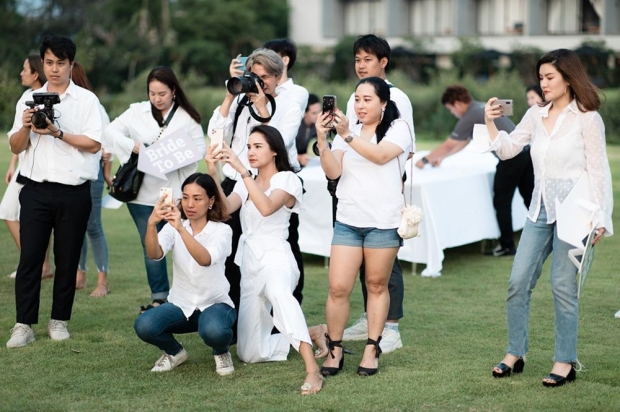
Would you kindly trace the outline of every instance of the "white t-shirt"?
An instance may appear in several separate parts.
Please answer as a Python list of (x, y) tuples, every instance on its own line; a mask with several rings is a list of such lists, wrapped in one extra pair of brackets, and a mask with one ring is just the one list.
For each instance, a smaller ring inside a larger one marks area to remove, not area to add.
[[(413, 151), (411, 135), (405, 121), (398, 119), (392, 125), (383, 138), (401, 148), (403, 153), (383, 165), (376, 164), (360, 155), (338, 135), (333, 140), (332, 153), (339, 150), (344, 152), (342, 163), (342, 173), (337, 188), (336, 195), (338, 199), (338, 204), (336, 220), (347, 225), (363, 228), (393, 229), (399, 227), (401, 211), (404, 204), (402, 190), (402, 173), (405, 169), (405, 164), (408, 154)], [(362, 124), (354, 124), (349, 129), (359, 137)], [(376, 144), (376, 134), (369, 142)]]
[[(196, 309), (202, 311), (215, 303), (224, 303), (234, 308), (234, 305), (228, 294), (230, 286), (225, 276), (225, 260), (231, 254), (232, 234), (232, 229), (225, 223), (209, 221), (203, 230), (194, 237), (202, 246), (206, 248), (211, 256), (211, 264), (207, 266), (200, 266), (193, 258), (189, 252), (178, 231), (167, 223), (158, 234), (158, 241), (165, 256), (171, 249), (173, 253), (173, 284), (168, 297), (168, 301), (181, 308), (188, 319)], [(184, 220), (183, 225), (189, 233), (193, 233), (189, 220)]]
[[(20, 174), (36, 182), (46, 181), (75, 186), (79, 185), (88, 180), (94, 180), (98, 179), (100, 152), (95, 154), (80, 150), (59, 139), (49, 135), (40, 135), (30, 132), (30, 144), (20, 157)], [(64, 93), (60, 95), (61, 102), (53, 106), (55, 113), (58, 117), (55, 121), (61, 130), (65, 133), (85, 136), (97, 142), (102, 142), (102, 119), (100, 113), (100, 104), (98, 98), (91, 92), (74, 84), (71, 80), (69, 85)], [(13, 127), (8, 133), (9, 139), (22, 128), (22, 115), (24, 110), (28, 109), (24, 102), (32, 100), (32, 93), (48, 92), (47, 83), (41, 89), (28, 91), (23, 94), (17, 105)]]
[[(106, 150), (111, 150), (118, 158), (121, 164), (126, 163), (132, 152), (135, 142), (140, 142), (149, 145), (153, 143), (160, 134), (161, 128), (153, 117), (149, 100), (131, 104), (127, 110), (108, 125), (104, 131), (104, 140), (103, 144)], [(145, 175), (137, 197), (132, 203), (154, 206), (159, 198), (159, 191), (161, 187), (169, 187), (173, 189), (173, 197), (178, 200), (181, 196), (181, 186), (184, 180), (196, 171), (197, 163), (193, 163), (166, 174), (166, 181), (145, 173)], [(203, 157), (206, 152), (206, 145), (202, 127), (182, 107), (178, 107), (169, 124), (161, 135), (160, 139), (164, 139), (168, 135), (184, 128)]]

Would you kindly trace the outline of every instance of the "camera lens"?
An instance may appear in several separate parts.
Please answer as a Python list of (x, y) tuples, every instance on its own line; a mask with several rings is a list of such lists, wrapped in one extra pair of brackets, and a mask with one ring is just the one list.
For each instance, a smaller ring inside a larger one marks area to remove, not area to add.
[(47, 126), (47, 120), (46, 122), (47, 117), (46, 114), (41, 111), (38, 111), (32, 114), (32, 124), (38, 129), (46, 128)]
[(247, 77), (235, 77), (228, 80), (227, 89), (231, 94), (236, 95), (249, 92), (251, 89), (251, 83)]

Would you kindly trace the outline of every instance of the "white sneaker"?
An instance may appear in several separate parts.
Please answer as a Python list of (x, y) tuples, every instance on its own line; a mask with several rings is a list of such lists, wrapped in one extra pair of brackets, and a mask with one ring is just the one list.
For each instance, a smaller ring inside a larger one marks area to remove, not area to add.
[(11, 330), (11, 337), (6, 344), (7, 348), (14, 348), (23, 347), (35, 341), (34, 333), (32, 329), (29, 325), (20, 323), (16, 323), (14, 327)]
[(228, 375), (234, 373), (234, 367), (232, 358), (230, 352), (226, 352), (226, 353), (214, 356), (216, 367), (216, 373), (222, 376)]
[(13, 271), (13, 272), (7, 275), (7, 277), (11, 279), (15, 279), (16, 277), (16, 271)]
[(380, 344), (381, 349), (383, 354), (392, 352), (403, 347), (399, 331), (393, 329), (388, 327), (385, 327), (382, 334), (382, 338)]
[(620, 310), (617, 312), (616, 312), (614, 316), (616, 317), (614, 318), (620, 318)]
[(158, 360), (155, 365), (151, 370), (151, 372), (162, 372), (169, 371), (175, 368), (187, 360), (188, 354), (184, 348), (178, 354), (173, 356), (169, 355), (164, 352), (162, 356)]
[(67, 329), (67, 322), (58, 320), (50, 319), (48, 326), (48, 330), (50, 338), (55, 341), (59, 341), (66, 340), (70, 338), (70, 334)]
[(367, 314), (363, 313), (361, 317), (351, 326), (345, 329), (342, 340), (347, 341), (351, 341), (364, 340), (368, 339), (368, 329)]

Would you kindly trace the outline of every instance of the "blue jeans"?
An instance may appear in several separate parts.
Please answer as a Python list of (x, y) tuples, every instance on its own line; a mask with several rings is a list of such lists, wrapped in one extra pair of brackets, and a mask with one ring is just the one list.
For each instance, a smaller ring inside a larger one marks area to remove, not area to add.
[(90, 190), (91, 192), (92, 207), (88, 222), (87, 231), (87, 236), (85, 236), (81, 251), (78, 269), (82, 271), (86, 271), (87, 254), (88, 248), (87, 239), (90, 239), (97, 271), (100, 273), (108, 273), (108, 247), (105, 235), (102, 227), (101, 214), (102, 195), (104, 183), (103, 167), (100, 167), (98, 179), (91, 182)]
[(556, 224), (546, 224), (547, 215), (543, 204), (536, 223), (528, 219), (524, 227), (513, 264), (509, 283), (507, 304), (508, 340), (508, 353), (517, 356), (524, 356), (528, 350), (528, 329), (531, 294), (541, 273), (543, 264), (549, 255), (553, 252), (550, 276), (555, 313), (555, 345), (554, 362), (572, 363), (578, 359), (576, 350), (577, 342), (578, 314), (577, 284), (576, 275), (577, 269), (568, 258), (568, 251), (574, 247), (558, 238)]
[(180, 334), (197, 332), (207, 346), (211, 346), (213, 355), (218, 355), (228, 352), (232, 336), (232, 326), (236, 318), (236, 310), (224, 303), (215, 304), (207, 308), (202, 312), (195, 310), (188, 320), (181, 309), (169, 302), (148, 310), (137, 317), (134, 326), (134, 330), (140, 339), (157, 347), (166, 353), (173, 356), (179, 353), (183, 347), (174, 337), (173, 333)]
[[(153, 206), (149, 206), (130, 203), (127, 203), (127, 207), (134, 222), (138, 230), (144, 254), (144, 259), (148, 281), (151, 291), (151, 299), (166, 299), (169, 292), (169, 282), (167, 272), (166, 258), (156, 261), (149, 258), (146, 253), (145, 242), (145, 238), (148, 220), (154, 208)], [(162, 221), (157, 226), (157, 230), (160, 231), (166, 222)]]

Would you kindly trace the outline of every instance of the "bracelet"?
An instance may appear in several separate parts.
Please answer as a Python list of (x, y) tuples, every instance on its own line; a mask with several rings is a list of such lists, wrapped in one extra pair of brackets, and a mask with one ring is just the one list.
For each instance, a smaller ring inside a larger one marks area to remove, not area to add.
[(250, 170), (246, 170), (245, 172), (240, 174), (241, 178), (244, 179), (250, 177), (252, 177), (253, 174), (252, 173)]
[(427, 158), (426, 157), (422, 157), (421, 160), (424, 165), (429, 164), (429, 162)]
[(325, 147), (321, 149), (322, 148), (319, 148), (318, 152), (319, 154), (319, 158), (325, 150), (330, 148), (329, 142)]

